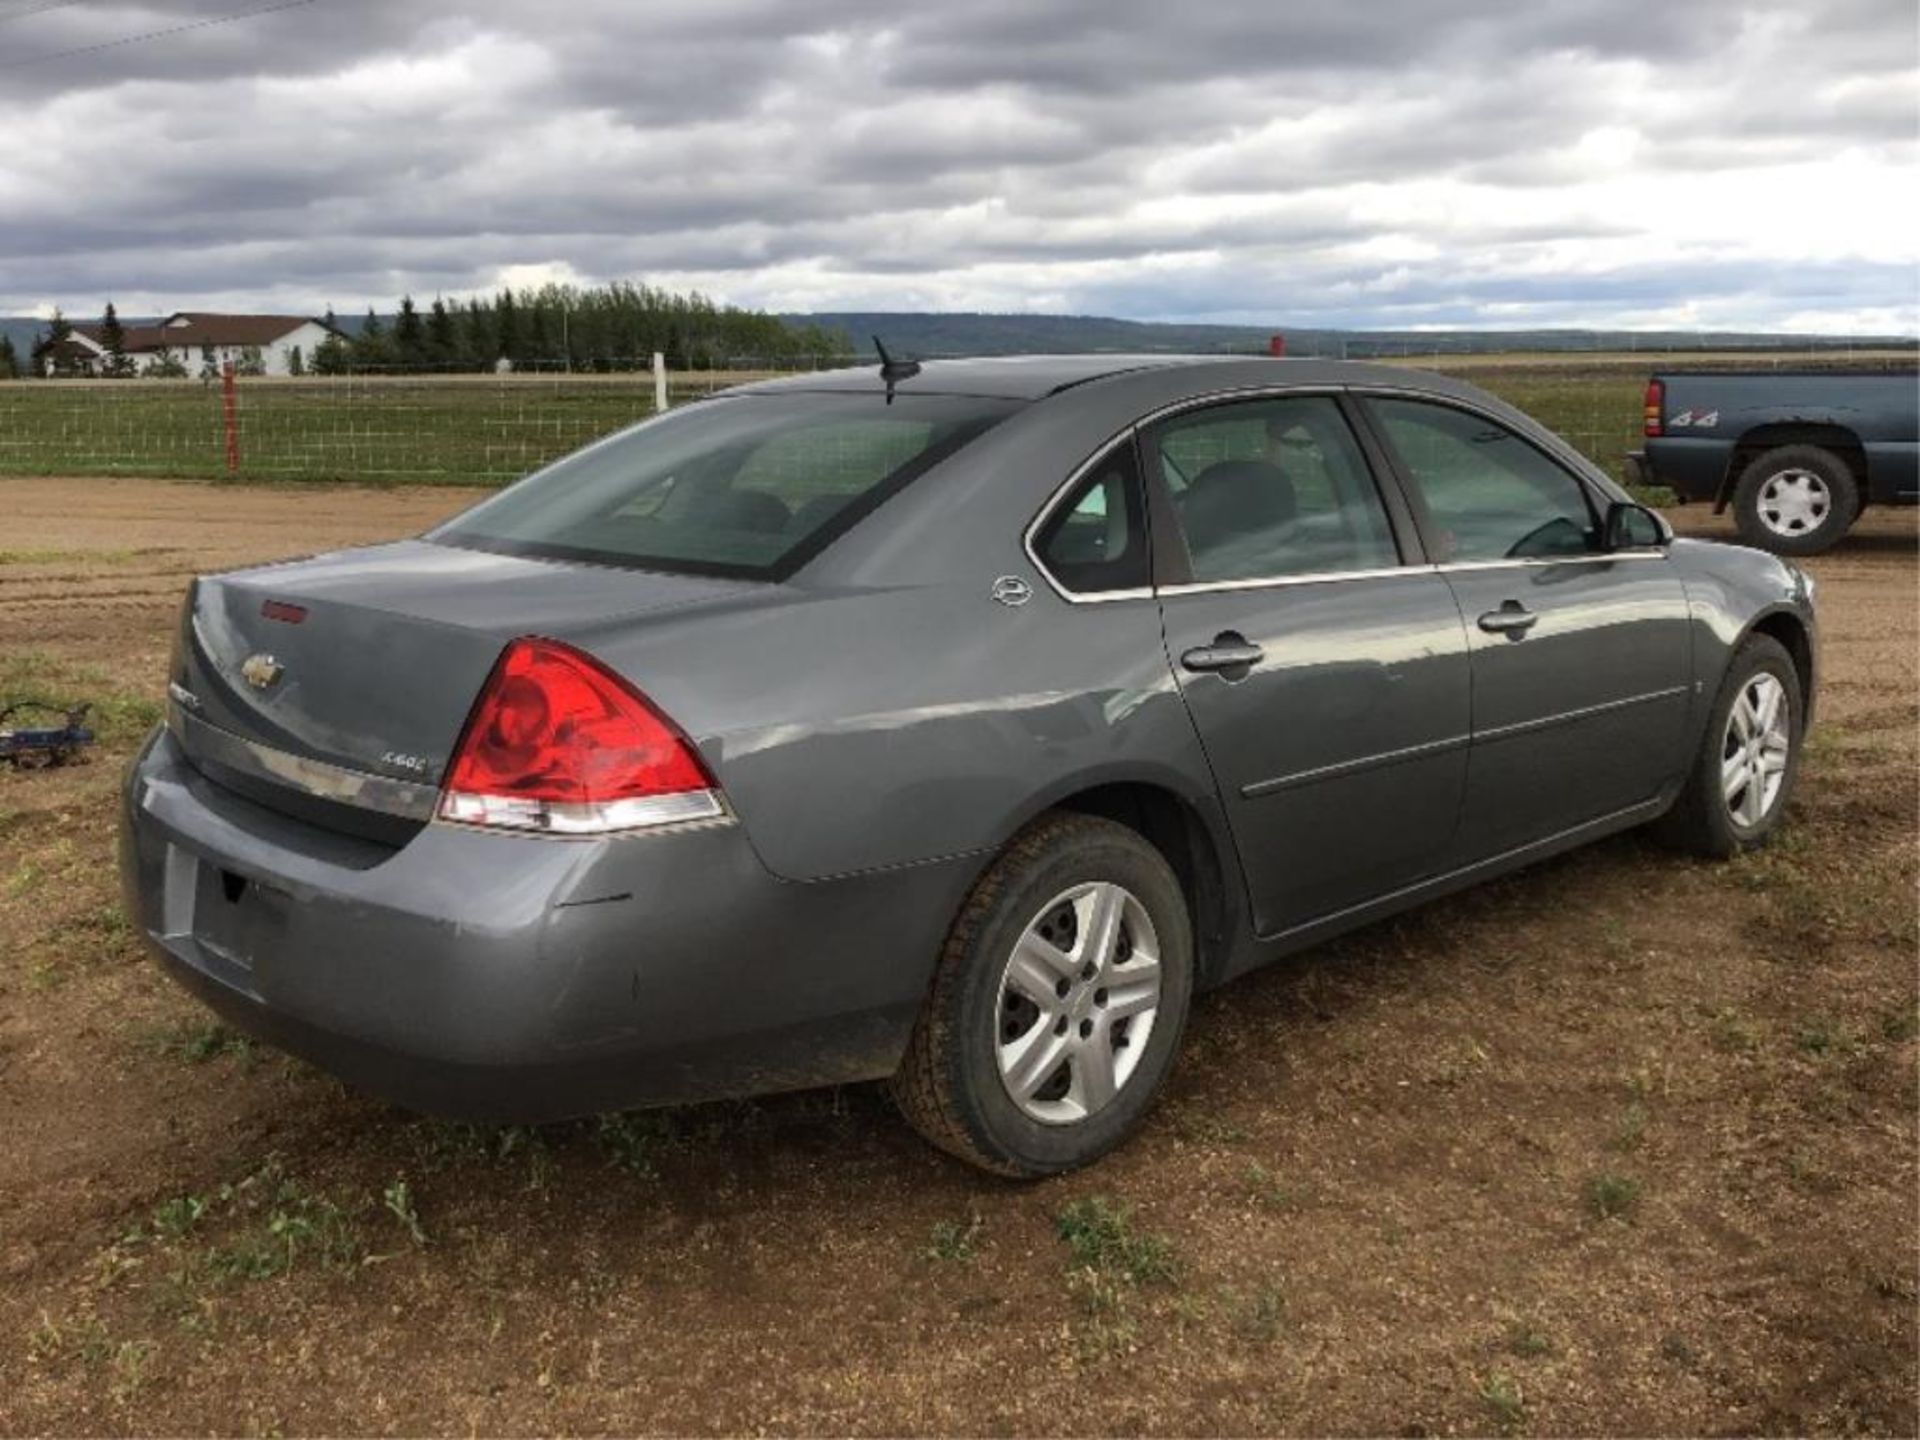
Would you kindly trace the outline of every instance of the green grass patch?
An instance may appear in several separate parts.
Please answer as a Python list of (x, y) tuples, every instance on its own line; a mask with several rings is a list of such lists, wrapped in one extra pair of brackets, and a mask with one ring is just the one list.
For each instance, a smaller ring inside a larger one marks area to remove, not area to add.
[(254, 1042), (249, 1038), (215, 1021), (197, 1021), (155, 1028), (144, 1036), (147, 1048), (154, 1054), (192, 1064), (203, 1064), (226, 1054), (249, 1060), (256, 1052)]
[(1795, 1035), (1795, 1044), (1800, 1051), (1817, 1058), (1845, 1058), (1858, 1052), (1861, 1047), (1861, 1037), (1854, 1027), (1825, 1015), (1812, 1015), (1803, 1021)]
[(211, 1274), (221, 1279), (260, 1280), (281, 1276), (303, 1262), (342, 1272), (356, 1267), (366, 1254), (357, 1218), (350, 1209), (289, 1179), (282, 1180), (242, 1227), (206, 1252), (205, 1260)]
[(74, 1362), (91, 1369), (105, 1364), (114, 1354), (115, 1346), (103, 1322), (96, 1315), (84, 1314), (59, 1318), (43, 1313), (39, 1322), (28, 1334), (25, 1350), (28, 1358), (40, 1362)]
[(599, 1116), (596, 1122), (596, 1138), (602, 1152), (610, 1165), (644, 1179), (658, 1179), (658, 1158), (677, 1140), (670, 1117), (660, 1112), (643, 1113), (610, 1113)]
[(1066, 1206), (1057, 1218), (1057, 1232), (1069, 1247), (1076, 1267), (1135, 1283), (1169, 1283), (1177, 1277), (1177, 1263), (1172, 1244), (1163, 1237), (1137, 1229), (1130, 1207), (1102, 1195), (1079, 1199)]
[(1643, 1188), (1637, 1179), (1614, 1173), (1602, 1173), (1591, 1178), (1585, 1188), (1585, 1198), (1590, 1212), (1599, 1220), (1628, 1219), (1637, 1211)]
[(1643, 1144), (1649, 1115), (1646, 1105), (1638, 1100), (1633, 1100), (1623, 1111), (1612, 1142), (1615, 1149), (1625, 1152), (1637, 1150)]
[(1516, 1318), (1508, 1324), (1504, 1341), (1507, 1351), (1519, 1358), (1530, 1359), (1545, 1357), (1553, 1352), (1552, 1340), (1543, 1329), (1528, 1320)]
[(976, 1211), (965, 1220), (947, 1219), (935, 1223), (925, 1254), (929, 1259), (945, 1262), (967, 1262), (977, 1257), (979, 1237), (984, 1227), (984, 1217)]
[(398, 1177), (383, 1189), (383, 1206), (405, 1230), (416, 1245), (425, 1246), (430, 1242), (419, 1215), (414, 1195), (409, 1184), (404, 1178)]
[(1524, 1395), (1517, 1381), (1503, 1371), (1494, 1371), (1483, 1380), (1478, 1394), (1496, 1424), (1503, 1433), (1510, 1433), (1522, 1427), (1526, 1420)]
[[(310, 1187), (288, 1173), (278, 1156), (270, 1156), (256, 1171), (205, 1194), (187, 1193), (169, 1198), (154, 1210), (147, 1224), (129, 1232), (102, 1254), (101, 1269), (109, 1275), (138, 1269), (137, 1253), (150, 1246), (174, 1258), (170, 1284), (182, 1314), (195, 1309), (194, 1298), (206, 1285), (272, 1279), (306, 1266), (341, 1272), (352, 1271), (368, 1258), (363, 1220), (374, 1207), (369, 1196), (340, 1199)], [(398, 1180), (385, 1191), (386, 1206), (422, 1244), (426, 1241), (404, 1180)]]
[(1260, 1162), (1249, 1162), (1245, 1174), (1249, 1192), (1258, 1203), (1269, 1209), (1285, 1210), (1294, 1208), (1300, 1199), (1296, 1189)]
[(1235, 1335), (1245, 1341), (1257, 1344), (1271, 1343), (1281, 1333), (1286, 1317), (1286, 1304), (1284, 1294), (1278, 1286), (1266, 1282), (1245, 1295), (1233, 1294), (1229, 1314), (1230, 1325)]
[(1733, 1007), (1724, 1007), (1714, 1012), (1710, 1027), (1710, 1038), (1715, 1049), (1727, 1054), (1750, 1054), (1758, 1048), (1765, 1033), (1765, 1028), (1761, 1021)]
[(1140, 1331), (1129, 1302), (1128, 1286), (1121, 1278), (1093, 1270), (1083, 1269), (1074, 1272), (1069, 1279), (1070, 1291), (1079, 1309), (1079, 1320), (1073, 1329), (1076, 1351), (1082, 1360), (1095, 1361), (1137, 1349)]

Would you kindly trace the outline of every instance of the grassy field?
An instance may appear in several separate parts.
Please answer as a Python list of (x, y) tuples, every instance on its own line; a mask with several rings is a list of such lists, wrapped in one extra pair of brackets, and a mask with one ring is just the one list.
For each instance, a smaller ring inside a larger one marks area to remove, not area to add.
[[(504, 482), (653, 412), (653, 383), (644, 375), (602, 379), (530, 377), (355, 378), (240, 382), (238, 394), (239, 480), (461, 484)], [(0, 474), (92, 474), (228, 479), (221, 389), (194, 381), (28, 382), (0, 385)]]
[[(220, 387), (195, 381), (31, 381), (0, 384), (0, 475), (109, 475), (278, 481), (489, 485), (503, 483), (653, 411), (653, 387), (648, 375), (590, 376), (544, 374), (507, 376), (355, 377), (241, 381), (238, 394), (239, 470), (228, 477)], [(1392, 362), (1456, 372), (1527, 411), (1614, 474), (1624, 453), (1638, 443), (1642, 387), (1648, 370), (1671, 356), (1457, 357)], [(757, 377), (742, 371), (676, 374), (671, 394), (678, 401)]]

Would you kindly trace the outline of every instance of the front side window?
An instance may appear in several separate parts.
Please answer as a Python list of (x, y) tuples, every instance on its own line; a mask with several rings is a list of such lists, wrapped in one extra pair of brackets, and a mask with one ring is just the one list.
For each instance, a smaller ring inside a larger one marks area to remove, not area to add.
[(1335, 401), (1323, 395), (1241, 401), (1184, 414), (1158, 427), (1150, 449), (1182, 523), (1195, 584), (1390, 568), (1400, 560), (1381, 498), (1359, 447)]
[(882, 396), (801, 392), (719, 398), (697, 403), (588, 447), (538, 472), (428, 534), (431, 540), (519, 554), (685, 572), (774, 579), (798, 565), (892, 492), (1020, 408), (1017, 402), (961, 396)]
[(1482, 416), (1436, 403), (1378, 397), (1370, 402), (1403, 466), (1422, 495), (1438, 541), (1437, 561), (1480, 561), (1582, 555), (1598, 549), (1598, 529), (1583, 486), (1569, 471), (1511, 430)]
[(1149, 559), (1133, 443), (1130, 437), (1096, 461), (1079, 487), (1048, 518), (1035, 538), (1035, 555), (1063, 588), (1081, 595), (1144, 587), (1150, 582)]

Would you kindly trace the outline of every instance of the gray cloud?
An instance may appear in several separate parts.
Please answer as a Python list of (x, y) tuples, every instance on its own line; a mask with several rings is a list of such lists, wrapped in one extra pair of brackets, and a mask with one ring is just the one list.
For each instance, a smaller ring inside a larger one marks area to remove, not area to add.
[[(730, 299), (787, 308), (1035, 308), (1346, 324), (1579, 323), (1916, 324), (1914, 210), (1920, 22), (1908, 0), (1746, 4), (1715, 0), (1627, 12), (1598, 0), (1393, 0), (1313, 11), (1255, 0), (901, 6), (861, 0), (573, 0), (572, 4), (335, 0), (61, 58), (59, 53), (235, 13), (246, 0), (89, 0), (38, 13), (21, 0), (0, 6), (0, 101), (11, 117), (0, 162), (0, 312), (51, 303), (89, 312), (110, 294), (129, 310), (192, 303), (352, 307), (542, 274), (700, 284)], [(1808, 224), (1756, 224), (1756, 212), (1801, 199)]]

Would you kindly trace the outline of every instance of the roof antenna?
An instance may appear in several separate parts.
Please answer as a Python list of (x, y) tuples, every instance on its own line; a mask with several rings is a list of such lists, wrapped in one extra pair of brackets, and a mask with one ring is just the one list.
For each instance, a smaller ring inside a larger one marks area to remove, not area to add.
[(895, 360), (888, 352), (877, 334), (872, 339), (881, 361), (880, 376), (886, 386), (886, 403), (890, 405), (894, 397), (894, 387), (900, 381), (912, 378), (920, 373), (921, 367), (919, 361), (907, 360)]

